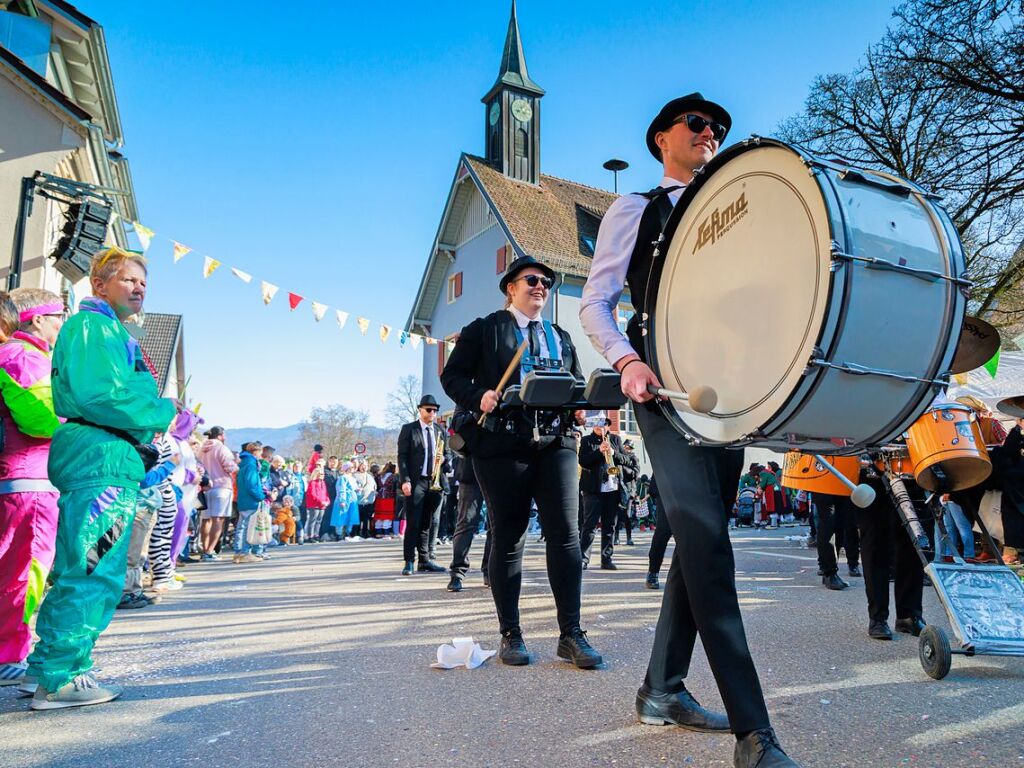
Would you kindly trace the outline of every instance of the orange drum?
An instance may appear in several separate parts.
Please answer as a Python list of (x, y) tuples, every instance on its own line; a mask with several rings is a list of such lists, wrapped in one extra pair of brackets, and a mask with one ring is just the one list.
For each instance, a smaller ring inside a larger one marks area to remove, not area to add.
[(966, 406), (955, 404), (943, 404), (926, 412), (913, 424), (905, 435), (907, 446), (917, 483), (926, 490), (947, 492), (973, 487), (984, 481), (992, 471), (983, 436), (973, 410)]
[[(849, 497), (852, 491), (816, 460), (814, 455), (791, 451), (785, 455), (782, 483), (784, 487), (824, 494)], [(859, 480), (860, 470), (860, 461), (858, 457), (829, 456), (823, 458), (855, 485)]]
[(984, 442), (985, 446), (994, 446), (1002, 444), (1006, 430), (1002, 426), (998, 420), (989, 416), (978, 415), (977, 420)]
[(913, 463), (907, 453), (891, 451), (891, 450), (878, 455), (875, 461), (875, 467), (882, 473), (888, 472), (900, 477), (905, 477), (909, 478), (914, 476), (913, 467)]

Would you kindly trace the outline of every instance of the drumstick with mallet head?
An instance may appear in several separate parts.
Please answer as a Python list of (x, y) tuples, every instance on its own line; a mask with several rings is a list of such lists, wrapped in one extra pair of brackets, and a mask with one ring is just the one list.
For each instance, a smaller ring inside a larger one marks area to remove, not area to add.
[(718, 400), (717, 394), (714, 389), (708, 386), (697, 386), (686, 392), (676, 391), (657, 387), (653, 385), (648, 385), (647, 390), (650, 394), (669, 399), (687, 403), (690, 409), (697, 413), (708, 414), (716, 407)]
[[(507, 383), (519, 365), (522, 358), (529, 344), (528, 338), (524, 340), (518, 348), (512, 360), (500, 380), (495, 390), (500, 400), (500, 398)], [(478, 420), (478, 425), (483, 426), (487, 418), (491, 414), (484, 412)]]

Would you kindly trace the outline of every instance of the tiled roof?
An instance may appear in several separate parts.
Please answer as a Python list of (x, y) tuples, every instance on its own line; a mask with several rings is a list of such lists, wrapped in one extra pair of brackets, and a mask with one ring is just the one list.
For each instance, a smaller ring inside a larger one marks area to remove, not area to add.
[(465, 160), (504, 220), (517, 244), (527, 253), (545, 262), (558, 272), (585, 278), (589, 272), (592, 253), (582, 239), (595, 237), (600, 220), (617, 196), (610, 192), (541, 173), (541, 182), (538, 186), (510, 179), (481, 159), (467, 154)]
[(143, 327), (145, 334), (140, 343), (156, 369), (158, 376), (158, 391), (162, 393), (165, 387), (170, 369), (174, 359), (179, 339), (182, 320), (182, 316), (174, 314), (147, 313)]

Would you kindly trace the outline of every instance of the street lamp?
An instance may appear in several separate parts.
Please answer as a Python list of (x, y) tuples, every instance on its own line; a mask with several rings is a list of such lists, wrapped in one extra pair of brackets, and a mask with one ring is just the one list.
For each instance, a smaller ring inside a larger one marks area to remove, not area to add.
[(628, 168), (629, 164), (623, 160), (614, 158), (605, 162), (603, 166), (605, 169), (613, 172), (614, 182), (614, 191), (617, 195), (617, 178), (618, 172), (622, 171)]

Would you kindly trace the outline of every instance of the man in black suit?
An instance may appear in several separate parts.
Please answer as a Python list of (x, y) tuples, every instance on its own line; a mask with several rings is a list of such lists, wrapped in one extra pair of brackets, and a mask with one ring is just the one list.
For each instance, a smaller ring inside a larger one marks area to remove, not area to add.
[(422, 397), (418, 407), (419, 419), (402, 426), (398, 440), (397, 463), (402, 494), (405, 498), (406, 529), (403, 542), (405, 566), (402, 575), (412, 575), (416, 551), (419, 555), (418, 571), (444, 573), (446, 569), (431, 560), (429, 554), (431, 524), (435, 515), (439, 515), (443, 492), (439, 490), (431, 490), (437, 447), (440, 440), (441, 474), (450, 471), (450, 456), (446, 431), (434, 422), (439, 405), (433, 395), (427, 394)]
[(580, 542), (584, 570), (589, 566), (590, 552), (597, 525), (601, 525), (601, 569), (606, 570), (618, 570), (612, 561), (613, 549), (613, 537), (619, 512), (622, 479), (621, 470), (625, 458), (620, 438), (609, 431), (610, 421), (606, 420), (605, 426), (595, 426), (591, 434), (582, 438), (579, 450), (579, 463), (582, 469), (580, 481), (584, 507), (583, 525), (580, 531)]

